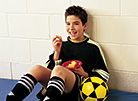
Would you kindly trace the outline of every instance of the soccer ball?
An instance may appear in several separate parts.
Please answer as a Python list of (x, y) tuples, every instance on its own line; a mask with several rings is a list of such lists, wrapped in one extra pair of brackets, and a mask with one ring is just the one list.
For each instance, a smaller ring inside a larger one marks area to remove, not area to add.
[(89, 77), (85, 79), (82, 83), (80, 87), (80, 95), (83, 101), (105, 101), (108, 96), (108, 92), (109, 92), (107, 84), (100, 78), (98, 77)]

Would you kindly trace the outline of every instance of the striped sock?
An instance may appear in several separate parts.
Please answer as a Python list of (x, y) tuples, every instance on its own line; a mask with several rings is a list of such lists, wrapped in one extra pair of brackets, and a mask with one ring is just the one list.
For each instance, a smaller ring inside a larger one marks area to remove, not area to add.
[(52, 77), (49, 82), (47, 88), (46, 96), (43, 101), (57, 101), (58, 98), (63, 94), (64, 88), (65, 83), (64, 82), (61, 78), (57, 77)]
[(30, 94), (37, 82), (35, 78), (31, 75), (29, 74), (27, 74), (21, 77), (21, 78), (17, 83), (13, 89), (7, 96), (7, 97), (6, 101), (22, 101), (26, 96)]

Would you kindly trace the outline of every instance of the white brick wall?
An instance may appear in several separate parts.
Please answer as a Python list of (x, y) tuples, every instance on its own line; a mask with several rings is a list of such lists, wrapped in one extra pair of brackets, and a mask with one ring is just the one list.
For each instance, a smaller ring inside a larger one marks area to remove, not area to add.
[(29, 0), (27, 1), (28, 7), (28, 12), (31, 13), (41, 13), (56, 14), (63, 14), (64, 13), (64, 9), (70, 4), (70, 0), (65, 0), (67, 1), (63, 0)]
[(31, 15), (33, 14), (27, 15), (29, 14), (25, 15), (16, 14), (12, 15), (8, 15), (9, 31), (9, 36), (14, 37), (18, 37), (33, 38), (40, 38), (49, 39), (49, 31), (48, 20), (48, 16), (42, 15)]
[(138, 9), (137, 4), (138, 6), (138, 0), (122, 0), (122, 15), (136, 16), (138, 16)]
[(120, 6), (120, 2), (119, 1), (121, 0), (71, 0), (72, 6), (74, 4), (78, 4), (85, 7), (90, 13), (90, 14), (99, 15), (119, 15), (119, 11), (120, 7), (118, 6)]
[(6, 20), (6, 14), (0, 14), (0, 36), (7, 36), (8, 35), (7, 31), (8, 33), (7, 24), (7, 20), (6, 22), (7, 18)]
[(0, 61), (5, 61), (12, 62), (10, 61), (25, 62), (29, 62), (30, 60), (30, 56), (29, 52), (30, 54), (30, 49), (29, 42), (28, 40), (18, 39), (2, 38), (0, 40)]
[(36, 62), (39, 63), (37, 62), (45, 63), (48, 58), (49, 60), (49, 56), (53, 51), (53, 49), (51, 44), (51, 40), (47, 41), (49, 40), (32, 40), (31, 43), (31, 58), (32, 62)]
[(0, 77), (3, 78), (11, 78), (12, 76), (11, 67), (10, 62), (0, 62)]
[(25, 13), (26, 12), (26, 8), (27, 4), (26, 6), (26, 0), (0, 0), (0, 12), (4, 13), (2, 12), (13, 13), (20, 13), (18, 12), (22, 13)]
[(119, 43), (130, 44), (138, 44), (138, 34), (135, 33), (138, 33), (137, 27), (138, 23), (138, 18), (134, 17), (128, 17), (130, 18), (126, 17), (98, 17), (97, 20), (97, 29), (101, 29), (99, 30), (97, 30), (97, 40), (101, 42)]
[(13, 61), (12, 66), (12, 79), (18, 79), (24, 74), (28, 72), (29, 72), (29, 71), (33, 65), (34, 64), (28, 63), (14, 63)]
[[(138, 74), (138, 68), (137, 70), (138, 64), (137, 62), (138, 58), (138, 32), (137, 28), (138, 22), (138, 0), (0, 0), (0, 72), (0, 77), (2, 78), (19, 79), (21, 75), (29, 70), (36, 63), (40, 64), (44, 64), (47, 59), (49, 55), (53, 50), (51, 43), (52, 37), (56, 35), (62, 35), (63, 39), (67, 37), (67, 34), (65, 30), (64, 12), (67, 7), (71, 5), (80, 5), (84, 7), (88, 11), (89, 15), (89, 25), (86, 31), (89, 36), (100, 43), (104, 51), (108, 66), (112, 76), (109, 82), (111, 88), (132, 91), (129, 89), (125, 89), (126, 85), (124, 85), (133, 81), (133, 76)], [(114, 83), (124, 79), (126, 80), (125, 83), (119, 83), (117, 87)], [(132, 88), (136, 87), (138, 83), (133, 83)], [(118, 75), (121, 75), (121, 79), (120, 79)], [(126, 78), (127, 73), (129, 78)], [(130, 74), (135, 74), (133, 75), (128, 75)], [(137, 92), (138, 90), (133, 90)]]
[[(67, 34), (65, 30), (65, 19), (63, 15), (54, 15), (50, 16), (50, 27), (51, 37), (55, 36), (56, 35), (60, 35), (64, 38), (68, 37), (67, 36)], [(55, 24), (55, 22), (56, 22), (56, 23)], [(59, 26), (59, 24), (60, 24), (60, 25)]]

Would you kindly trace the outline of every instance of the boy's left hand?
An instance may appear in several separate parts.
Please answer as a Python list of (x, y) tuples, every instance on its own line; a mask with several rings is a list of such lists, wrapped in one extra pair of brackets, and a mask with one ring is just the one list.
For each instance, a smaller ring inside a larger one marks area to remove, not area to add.
[(84, 70), (81, 65), (80, 67), (73, 70), (73, 72), (74, 72), (82, 76), (87, 77), (88, 77), (88, 73), (84, 71)]

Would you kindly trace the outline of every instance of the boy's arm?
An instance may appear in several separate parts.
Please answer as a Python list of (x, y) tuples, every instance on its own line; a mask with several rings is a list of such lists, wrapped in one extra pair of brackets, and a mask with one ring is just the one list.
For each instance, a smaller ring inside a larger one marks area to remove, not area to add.
[(109, 72), (107, 68), (106, 62), (104, 61), (102, 56), (99, 54), (97, 62), (92, 71), (92, 75), (95, 75), (101, 78), (106, 82), (108, 81), (109, 77)]
[(59, 65), (61, 63), (60, 56), (61, 49), (62, 45), (62, 37), (57, 35), (52, 39), (52, 44), (54, 49), (54, 53), (49, 56), (49, 59), (46, 63), (47, 67), (51, 69), (53, 69), (55, 65)]
[(88, 72), (89, 76), (97, 76), (101, 78), (106, 82), (108, 81), (109, 77), (109, 73), (105, 59), (102, 51), (100, 47), (98, 47), (97, 50), (96, 54), (95, 52), (96, 57), (95, 55), (96, 60), (96, 64), (94, 66), (90, 66), (93, 68), (90, 72), (90, 69)]
[(53, 58), (54, 61), (57, 61), (59, 58), (60, 52), (55, 52)]
[(49, 58), (49, 59), (46, 63), (46, 67), (52, 70), (54, 68), (55, 64), (54, 60), (53, 59), (54, 53), (50, 55)]
[(54, 54), (56, 53), (54, 53), (50, 55), (49, 58), (49, 59), (46, 63), (46, 67), (52, 70), (55, 66), (56, 65), (60, 65), (62, 61), (62, 60), (61, 56), (62, 58), (61, 54), (57, 60), (54, 60)]
[(55, 36), (52, 41), (52, 44), (54, 49), (54, 53), (53, 60), (56, 61), (60, 58), (59, 57), (62, 45), (62, 37), (60, 36)]

